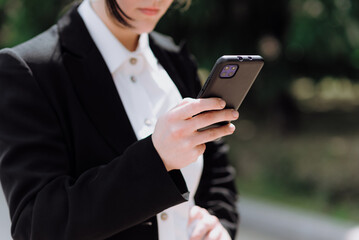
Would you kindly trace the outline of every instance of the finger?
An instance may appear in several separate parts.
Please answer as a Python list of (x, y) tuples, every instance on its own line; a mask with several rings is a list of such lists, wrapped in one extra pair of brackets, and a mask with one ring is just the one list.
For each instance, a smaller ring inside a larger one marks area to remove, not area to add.
[(220, 138), (224, 136), (231, 135), (235, 130), (235, 126), (231, 123), (220, 127), (211, 128), (203, 131), (200, 131), (196, 132), (194, 137), (193, 138), (193, 143), (197, 145), (197, 144), (200, 145), (209, 142), (213, 141)]
[(233, 121), (238, 119), (239, 115), (238, 111), (237, 111), (233, 109), (224, 109), (226, 110), (215, 111), (211, 111), (203, 113), (200, 114), (194, 117), (191, 121), (196, 130), (209, 126), (215, 123), (227, 121)]
[(223, 239), (221, 238), (224, 228), (219, 224), (218, 224), (209, 232), (208, 233), (205, 238), (205, 240), (219, 240)]
[(189, 220), (188, 225), (193, 224), (191, 223), (195, 220), (201, 219), (203, 217), (204, 213), (203, 209), (198, 206), (194, 205), (196, 206), (193, 206), (190, 210), (189, 216)]
[(186, 103), (185, 104), (181, 104), (173, 110), (175, 112), (175, 116), (180, 119), (186, 119), (193, 118), (191, 117), (205, 111), (218, 110), (220, 110), (224, 108), (226, 103), (222, 99), (218, 98), (209, 98), (205, 99), (186, 99)]
[(218, 223), (217, 218), (211, 215), (208, 214), (202, 218), (198, 223), (193, 231), (193, 232), (191, 236), (191, 240), (201, 240), (206, 236), (208, 232), (210, 232), (216, 225)]
[[(205, 144), (201, 144), (196, 146), (194, 152), (195, 150), (195, 156), (194, 154), (193, 159), (195, 159), (195, 161), (197, 160), (199, 156), (203, 155), (206, 149), (206, 145)], [(205, 209), (204, 211), (206, 211)]]

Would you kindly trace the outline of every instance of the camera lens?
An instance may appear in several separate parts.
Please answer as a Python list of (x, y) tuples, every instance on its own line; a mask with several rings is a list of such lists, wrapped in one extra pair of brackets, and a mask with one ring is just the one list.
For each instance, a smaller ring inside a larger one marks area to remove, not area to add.
[(238, 69), (238, 65), (231, 64), (229, 65), (224, 66), (220, 74), (220, 77), (223, 78), (229, 78), (233, 77), (236, 73)]
[(239, 61), (243, 61), (243, 57), (240, 57), (239, 55), (238, 59)]

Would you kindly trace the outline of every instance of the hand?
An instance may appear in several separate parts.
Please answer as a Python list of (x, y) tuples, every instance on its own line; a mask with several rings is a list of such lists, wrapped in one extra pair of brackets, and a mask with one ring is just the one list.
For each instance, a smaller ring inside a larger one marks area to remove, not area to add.
[(231, 238), (226, 230), (219, 221), (217, 217), (212, 215), (205, 209), (197, 206), (193, 206), (190, 210), (188, 226), (189, 225), (193, 224), (193, 230), (190, 236), (190, 240), (231, 240)]
[(217, 128), (213, 128), (202, 131), (197, 130), (215, 123), (225, 121), (232, 121), (238, 119), (238, 112), (232, 109), (224, 109), (225, 105), (224, 101), (218, 98), (197, 99), (185, 98), (181, 103), (159, 118), (152, 136), (152, 140), (155, 148), (160, 156), (167, 170), (180, 169), (192, 163), (197, 160), (199, 156), (203, 154), (205, 150), (205, 143), (209, 142), (233, 133), (235, 129), (234, 124), (229, 124)]

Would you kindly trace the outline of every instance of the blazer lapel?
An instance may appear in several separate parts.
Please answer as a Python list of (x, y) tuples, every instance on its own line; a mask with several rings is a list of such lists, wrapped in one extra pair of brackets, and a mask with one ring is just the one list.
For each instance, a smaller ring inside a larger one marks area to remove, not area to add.
[(177, 59), (181, 49), (181, 48), (175, 45), (172, 45), (168, 39), (153, 31), (149, 36), (150, 44), (151, 49), (158, 60), (160, 64), (161, 64), (177, 87), (183, 97), (187, 97), (191, 96), (191, 95), (186, 86), (178, 71), (175, 67), (176, 63), (174, 63), (171, 57), (171, 53), (176, 55)]
[(100, 53), (88, 32), (77, 10), (77, 5), (58, 22), (61, 44), (64, 50), (63, 60), (72, 81), (81, 103), (95, 126), (100, 132), (108, 143), (116, 152), (120, 154), (128, 147), (137, 140), (120, 98), (117, 91), (110, 72)]

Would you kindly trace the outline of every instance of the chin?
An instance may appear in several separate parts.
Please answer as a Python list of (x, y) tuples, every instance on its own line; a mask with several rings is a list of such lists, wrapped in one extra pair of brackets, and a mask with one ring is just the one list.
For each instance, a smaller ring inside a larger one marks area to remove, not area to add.
[(156, 26), (156, 24), (150, 23), (146, 23), (144, 24), (140, 24), (136, 26), (136, 25), (134, 26), (135, 30), (138, 34), (144, 33), (148, 33), (153, 31)]
[(136, 29), (136, 33), (140, 34), (145, 33), (149, 33), (153, 31), (154, 30), (153, 26), (152, 28), (142, 28)]

